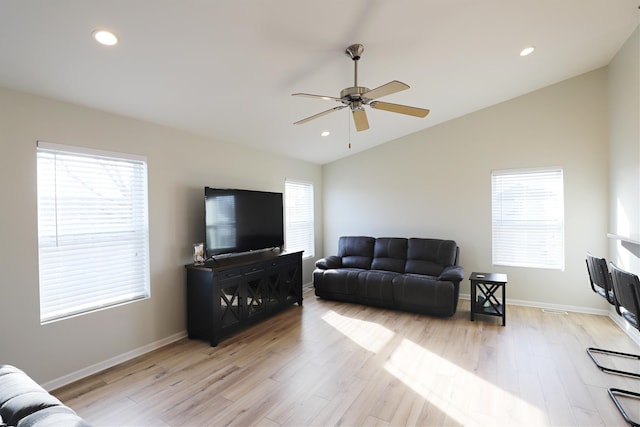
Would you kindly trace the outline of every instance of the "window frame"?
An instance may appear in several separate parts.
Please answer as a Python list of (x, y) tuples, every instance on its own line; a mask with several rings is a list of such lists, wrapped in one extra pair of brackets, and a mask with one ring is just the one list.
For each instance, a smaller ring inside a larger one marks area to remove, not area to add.
[[(564, 171), (560, 166), (539, 168), (495, 170), (491, 171), (491, 210), (492, 242), (492, 265), (497, 266), (520, 267), (546, 269), (563, 271), (565, 266), (565, 256), (564, 181)], [(514, 187), (521, 186), (519, 190)], [(512, 187), (510, 192), (508, 187)]]
[[(285, 247), (287, 251), (294, 251), (303, 250), (302, 259), (314, 258), (315, 254), (315, 221), (314, 214), (315, 204), (314, 206), (315, 191), (313, 182), (296, 179), (289, 179), (285, 179), (284, 205), (285, 211)], [(294, 221), (290, 219), (292, 215), (290, 200), (290, 194), (291, 190), (288, 186), (293, 186), (302, 187), (310, 190), (310, 194), (305, 194), (310, 204), (306, 210), (308, 217), (301, 221)], [(300, 225), (305, 224), (304, 229), (306, 233), (310, 233), (310, 241), (305, 241), (304, 245), (296, 246), (292, 245), (292, 236), (294, 224)]]
[(37, 141), (36, 152), (37, 186), (39, 299), (40, 303), (40, 323), (44, 324), (143, 299), (150, 298), (150, 275), (147, 162), (143, 156)]

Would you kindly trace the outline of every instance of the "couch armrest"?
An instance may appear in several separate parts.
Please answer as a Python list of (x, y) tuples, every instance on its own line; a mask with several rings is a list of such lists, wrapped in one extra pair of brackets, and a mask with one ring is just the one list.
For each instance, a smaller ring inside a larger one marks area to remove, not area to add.
[(328, 257), (320, 259), (315, 264), (317, 268), (325, 270), (327, 269), (338, 268), (342, 267), (342, 258), (338, 256), (328, 256)]
[(463, 280), (464, 276), (464, 270), (462, 266), (454, 265), (445, 267), (438, 278), (438, 280), (445, 281), (457, 282), (458, 283)]

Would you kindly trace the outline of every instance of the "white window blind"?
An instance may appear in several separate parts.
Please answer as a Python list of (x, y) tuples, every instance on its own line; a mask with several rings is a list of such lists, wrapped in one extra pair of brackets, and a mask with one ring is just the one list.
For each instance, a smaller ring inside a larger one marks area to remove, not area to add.
[(285, 241), (287, 251), (295, 251), (304, 250), (303, 257), (314, 257), (314, 205), (313, 184), (299, 181), (285, 180), (285, 192), (286, 232)]
[(139, 157), (38, 142), (37, 155), (38, 235), (40, 286), (40, 322), (46, 322), (149, 296), (148, 216), (147, 209), (147, 179), (146, 160)]
[(554, 168), (541, 170), (505, 170), (492, 172), (492, 217), (493, 265), (516, 266), (553, 269), (564, 269), (564, 213), (563, 190), (563, 169)]

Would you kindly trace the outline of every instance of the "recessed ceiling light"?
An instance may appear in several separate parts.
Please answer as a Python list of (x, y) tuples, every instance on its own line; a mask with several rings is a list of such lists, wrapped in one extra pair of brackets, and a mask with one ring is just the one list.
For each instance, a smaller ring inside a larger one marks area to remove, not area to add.
[(520, 52), (520, 56), (526, 56), (532, 53), (535, 49), (535, 47), (531, 46), (525, 48)]
[(104, 45), (111, 46), (117, 44), (118, 40), (115, 34), (109, 31), (103, 30), (97, 30), (92, 33), (94, 39), (98, 42)]
[(321, 134), (321, 136), (325, 137), (331, 134), (330, 133), (329, 131), (323, 131)]

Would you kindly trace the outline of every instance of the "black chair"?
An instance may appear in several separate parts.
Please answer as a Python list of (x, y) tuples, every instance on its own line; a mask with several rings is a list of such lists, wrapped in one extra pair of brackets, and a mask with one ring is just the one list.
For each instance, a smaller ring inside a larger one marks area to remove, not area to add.
[[(612, 276), (610, 273), (605, 259), (596, 257), (589, 253), (586, 254), (586, 263), (592, 290), (599, 295), (605, 298), (611, 305), (616, 307), (616, 311), (618, 311), (617, 296), (613, 285)], [(587, 352), (592, 360), (601, 371), (609, 373), (640, 378), (640, 373), (625, 371), (612, 368), (600, 364), (593, 354), (597, 353), (619, 357), (635, 359), (640, 359), (640, 356), (633, 354), (625, 353), (593, 347), (588, 347)]]
[[(640, 281), (637, 275), (621, 269), (614, 264), (610, 262), (611, 275), (615, 299), (615, 304), (616, 312), (625, 319), (625, 321), (640, 331)], [(640, 423), (630, 418), (618, 399), (617, 395), (640, 400), (640, 393), (614, 388), (608, 390), (610, 396), (626, 422), (635, 427), (640, 427)], [(610, 370), (607, 372), (617, 373), (623, 375), (627, 375), (636, 378), (640, 378), (640, 374), (636, 373), (622, 371)], [(620, 355), (640, 361), (640, 355), (618, 353)]]
[(606, 259), (596, 257), (589, 253), (587, 253), (586, 260), (587, 266), (591, 287), (593, 291), (606, 299), (611, 305), (615, 305), (615, 299), (611, 276), (608, 269)]

